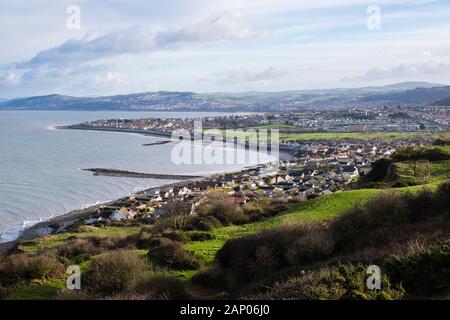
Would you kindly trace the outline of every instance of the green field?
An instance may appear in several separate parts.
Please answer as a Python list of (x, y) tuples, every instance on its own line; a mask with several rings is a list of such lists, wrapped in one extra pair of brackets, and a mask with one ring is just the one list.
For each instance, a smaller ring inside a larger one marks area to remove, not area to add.
[[(307, 141), (312, 140), (346, 139), (357, 139), (363, 141), (375, 139), (381, 139), (387, 142), (400, 138), (425, 137), (430, 137), (434, 138), (438, 136), (429, 132), (321, 132), (301, 133), (293, 132), (295, 133), (279, 132), (279, 139), (282, 141), (290, 141), (303, 140)], [(242, 141), (246, 140), (250, 142), (256, 142), (258, 138), (254, 135), (249, 135), (248, 129), (253, 129), (255, 134), (257, 134), (258, 129), (300, 129), (300, 128), (287, 125), (267, 125), (238, 130), (232, 134)], [(226, 130), (211, 130), (209, 131), (224, 136), (222, 137), (227, 137)]]
[(432, 136), (432, 134), (427, 132), (340, 132), (336, 133), (328, 132), (323, 133), (280, 133), (280, 140), (284, 141), (307, 140), (332, 139), (348, 139), (371, 140), (377, 138), (387, 141), (393, 140), (397, 138), (413, 137), (422, 136)]

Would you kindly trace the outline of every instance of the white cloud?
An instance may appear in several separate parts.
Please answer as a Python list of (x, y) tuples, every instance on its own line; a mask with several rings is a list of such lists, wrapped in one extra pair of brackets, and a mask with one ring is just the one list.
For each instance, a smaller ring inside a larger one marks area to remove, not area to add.
[(264, 82), (277, 79), (285, 76), (289, 74), (288, 71), (279, 67), (271, 67), (260, 69), (243, 68), (235, 69), (230, 69), (220, 72), (211, 74), (207, 80), (210, 81), (210, 80), (225, 84), (242, 83), (251, 83)]
[(418, 78), (423, 77), (428, 75), (447, 74), (450, 72), (450, 64), (440, 62), (428, 61), (426, 62), (420, 62), (408, 64), (403, 64), (391, 67), (374, 68), (361, 75), (354, 77), (349, 77), (345, 80), (362, 81), (372, 81), (397, 79), (408, 78)]
[(183, 28), (175, 30), (156, 31), (147, 26), (136, 26), (95, 37), (91, 34), (79, 40), (75, 39), (69, 40), (56, 47), (41, 51), (30, 60), (16, 65), (17, 68), (30, 68), (46, 64), (72, 64), (122, 54), (130, 54), (147, 52), (182, 46), (184, 44), (199, 42), (210, 42), (226, 40), (240, 40), (255, 37), (259, 34), (252, 29), (248, 19), (241, 10), (230, 10), (203, 21), (189, 25)]
[(19, 84), (21, 80), (21, 76), (16, 73), (12, 72), (8, 72), (4, 77), (4, 83), (8, 85), (9, 86), (13, 86), (13, 87), (18, 85)]
[(95, 81), (97, 84), (106, 85), (111, 85), (116, 86), (120, 85), (125, 84), (128, 80), (127, 76), (123, 74), (112, 72), (108, 72), (104, 74), (100, 74), (95, 77)]

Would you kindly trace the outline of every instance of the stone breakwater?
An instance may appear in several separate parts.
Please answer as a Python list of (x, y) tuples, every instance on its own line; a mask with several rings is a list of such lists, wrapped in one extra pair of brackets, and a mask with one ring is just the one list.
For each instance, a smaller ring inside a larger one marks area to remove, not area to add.
[(146, 135), (166, 137), (167, 138), (171, 138), (172, 134), (171, 132), (166, 132), (151, 130), (134, 129), (128, 128), (120, 128), (102, 127), (98, 127), (81, 124), (75, 124), (77, 125), (59, 126), (54, 127), (57, 129), (86, 130), (93, 131), (107, 131), (116, 132), (133, 133)]
[(165, 174), (145, 173), (133, 172), (122, 170), (111, 169), (95, 168), (90, 168), (82, 170), (92, 172), (96, 176), (105, 176), (118, 177), (141, 178), (159, 179), (166, 180), (188, 180), (190, 179), (201, 178), (201, 176), (187, 175)]

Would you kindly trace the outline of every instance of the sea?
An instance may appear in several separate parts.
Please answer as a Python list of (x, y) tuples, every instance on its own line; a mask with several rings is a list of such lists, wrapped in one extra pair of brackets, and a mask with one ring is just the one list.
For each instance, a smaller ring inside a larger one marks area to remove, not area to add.
[[(202, 112), (189, 113), (183, 112), (93, 112), (71, 111), (0, 111), (0, 243), (15, 240), (23, 230), (39, 222), (70, 211), (113, 200), (149, 188), (175, 182), (170, 180), (94, 176), (83, 168), (105, 168), (148, 173), (180, 174), (187, 175), (205, 175), (239, 170), (246, 166), (257, 163), (233, 164), (179, 164), (172, 160), (173, 143), (147, 146), (142, 145), (163, 140), (166, 138), (129, 133), (55, 129), (57, 127), (91, 120), (121, 118), (127, 119), (138, 118), (195, 118), (221, 115), (220, 113)], [(258, 163), (269, 162), (275, 160), (269, 155), (259, 155)]]

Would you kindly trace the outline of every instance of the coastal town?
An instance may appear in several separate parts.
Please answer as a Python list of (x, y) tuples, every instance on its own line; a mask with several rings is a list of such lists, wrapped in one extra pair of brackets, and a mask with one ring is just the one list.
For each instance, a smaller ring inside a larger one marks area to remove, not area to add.
[[(280, 129), (280, 132), (293, 133), (334, 132), (416, 132), (424, 130), (442, 132), (450, 131), (450, 121), (448, 107), (423, 107), (419, 108), (399, 106), (395, 107), (350, 108), (342, 110), (311, 110), (302, 112), (286, 114), (280, 113), (254, 113), (208, 117), (201, 118), (203, 128), (223, 130), (230, 129), (265, 128)], [(77, 126), (95, 129), (134, 130), (140, 130), (154, 133), (158, 132), (166, 135), (177, 130), (193, 131), (193, 123), (195, 119), (179, 118), (146, 118), (144, 119), (105, 119), (85, 122)]]
[(286, 142), (282, 144), (285, 149), (295, 151), (290, 159), (252, 166), (240, 171), (232, 173), (216, 174), (208, 177), (189, 179), (172, 185), (155, 188), (138, 193), (99, 208), (97, 214), (85, 221), (86, 225), (110, 221), (120, 222), (136, 219), (153, 219), (164, 215), (165, 207), (177, 202), (182, 202), (190, 207), (190, 214), (195, 215), (198, 207), (207, 201), (209, 192), (223, 192), (230, 196), (235, 204), (243, 206), (250, 202), (265, 198), (289, 200), (298, 197), (309, 199), (351, 189), (360, 176), (365, 175), (371, 168), (372, 163), (382, 158), (388, 158), (399, 148), (413, 145), (420, 146), (430, 142), (421, 137), (396, 139), (392, 141), (386, 141), (379, 139), (364, 141), (357, 139), (349, 139), (345, 142), (338, 140), (317, 140), (308, 142), (300, 141)]

